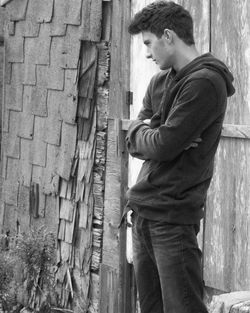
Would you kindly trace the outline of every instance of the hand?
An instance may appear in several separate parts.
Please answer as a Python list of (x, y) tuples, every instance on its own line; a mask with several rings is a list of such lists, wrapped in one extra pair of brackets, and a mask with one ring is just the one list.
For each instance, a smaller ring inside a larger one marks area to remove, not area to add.
[(150, 119), (147, 119), (143, 120), (143, 124), (144, 123), (148, 125), (152, 122), (151, 121)]
[(131, 215), (133, 214), (133, 210), (129, 210), (127, 213), (127, 224), (128, 226), (132, 226), (132, 220)]
[(201, 138), (196, 138), (198, 139), (193, 140), (191, 144), (184, 149), (185, 150), (189, 150), (191, 148), (197, 148), (200, 142), (201, 144), (202, 140)]

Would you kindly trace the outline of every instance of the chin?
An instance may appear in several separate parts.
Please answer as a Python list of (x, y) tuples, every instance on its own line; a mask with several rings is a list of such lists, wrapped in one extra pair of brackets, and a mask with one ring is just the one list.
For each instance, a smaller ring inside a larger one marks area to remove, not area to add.
[(172, 66), (166, 65), (159, 65), (159, 68), (162, 70), (167, 70)]

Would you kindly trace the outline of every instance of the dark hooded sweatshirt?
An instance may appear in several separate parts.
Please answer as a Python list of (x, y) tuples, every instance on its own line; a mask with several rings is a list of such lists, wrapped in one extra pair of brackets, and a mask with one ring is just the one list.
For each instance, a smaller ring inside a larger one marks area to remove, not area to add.
[[(153, 77), (148, 87), (143, 103), (143, 107), (136, 121), (132, 122), (127, 134), (126, 142), (129, 153), (134, 157), (145, 160), (143, 164), (136, 183), (127, 193), (127, 204), (125, 212), (132, 208), (142, 217), (153, 220), (160, 220), (180, 224), (198, 224), (203, 215), (203, 209), (208, 188), (212, 177), (214, 158), (220, 137), (226, 108), (227, 97), (233, 95), (235, 90), (232, 84), (233, 78), (226, 65), (208, 53), (195, 59), (183, 68), (176, 74), (174, 70), (162, 71)], [(202, 140), (198, 147), (186, 149), (199, 136)], [(151, 119), (150, 125), (143, 123), (143, 119)]]

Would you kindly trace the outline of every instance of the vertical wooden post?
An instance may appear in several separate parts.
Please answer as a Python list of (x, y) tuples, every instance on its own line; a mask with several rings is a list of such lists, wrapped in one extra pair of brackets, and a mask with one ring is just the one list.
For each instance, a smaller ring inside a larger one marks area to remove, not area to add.
[[(108, 113), (108, 141), (106, 171), (105, 196), (104, 221), (103, 253), (101, 269), (101, 280), (100, 313), (121, 313), (132, 312), (131, 307), (131, 267), (126, 261), (125, 248), (126, 250), (126, 234), (124, 224), (119, 230), (118, 227), (125, 202), (124, 198), (127, 187), (127, 169), (128, 157), (124, 147), (125, 135), (121, 129), (121, 119), (129, 117), (129, 109), (126, 103), (126, 93), (129, 89), (130, 65), (130, 37), (127, 31), (127, 27), (130, 16), (130, 0), (112, 0), (112, 26), (111, 49), (110, 90)], [(116, 279), (115, 285), (118, 289), (109, 288), (110, 284), (114, 284), (114, 279)], [(111, 276), (113, 279), (106, 279)]]

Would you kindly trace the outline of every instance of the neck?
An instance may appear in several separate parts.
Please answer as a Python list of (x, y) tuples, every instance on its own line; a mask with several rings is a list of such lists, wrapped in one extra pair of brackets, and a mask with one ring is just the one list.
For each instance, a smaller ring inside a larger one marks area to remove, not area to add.
[(176, 54), (175, 61), (173, 65), (174, 70), (177, 72), (178, 72), (184, 67), (200, 55), (200, 54), (194, 45), (189, 46), (185, 44), (183, 44), (177, 49)]

